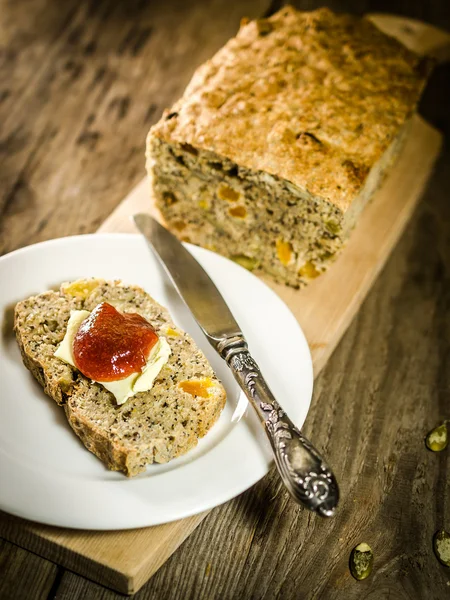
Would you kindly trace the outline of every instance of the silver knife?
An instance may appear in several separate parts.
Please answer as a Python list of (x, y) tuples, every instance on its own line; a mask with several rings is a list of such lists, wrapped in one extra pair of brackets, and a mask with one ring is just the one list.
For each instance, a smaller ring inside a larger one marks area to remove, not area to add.
[(226, 303), (208, 274), (178, 239), (148, 214), (136, 214), (133, 218), (138, 228), (156, 253), (178, 292), (190, 310), (211, 345), (227, 363), (235, 378), (258, 415), (269, 439), (277, 468), (286, 487), (297, 502), (325, 517), (333, 516), (339, 499), (338, 485), (331, 470), (314, 447), (294, 425), (276, 400), (264, 379), (258, 366), (251, 356), (244, 336)]

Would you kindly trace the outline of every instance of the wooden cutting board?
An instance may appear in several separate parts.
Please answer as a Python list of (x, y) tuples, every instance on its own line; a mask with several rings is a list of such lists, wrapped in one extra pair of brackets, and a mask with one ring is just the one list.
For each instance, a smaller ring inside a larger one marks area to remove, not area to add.
[[(419, 117), (415, 117), (405, 146), (394, 169), (365, 211), (346, 248), (329, 272), (317, 279), (305, 290), (297, 291), (266, 281), (288, 305), (302, 326), (311, 348), (315, 375), (320, 372), (357, 311), (409, 220), (430, 175), (441, 145), (441, 135)], [(134, 593), (147, 581), (203, 519), (207, 512), (174, 523), (143, 529), (118, 532), (99, 532), (72, 530), (41, 525), (0, 513), (0, 536), (97, 582), (127, 594)], [(387, 15), (372, 15), (372, 19), (380, 28), (397, 37), (410, 48), (420, 53), (433, 54), (438, 60), (445, 60), (449, 57), (450, 36), (435, 28), (419, 22)], [(147, 182), (143, 180), (123, 201), (98, 231), (135, 231), (129, 218), (135, 211), (153, 211)]]

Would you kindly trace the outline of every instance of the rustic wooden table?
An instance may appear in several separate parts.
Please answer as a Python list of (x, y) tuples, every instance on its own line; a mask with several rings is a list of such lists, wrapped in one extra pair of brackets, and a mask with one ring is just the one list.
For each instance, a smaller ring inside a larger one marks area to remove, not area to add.
[[(214, 510), (135, 597), (141, 599), (245, 599), (249, 598), (441, 600), (450, 596), (450, 570), (440, 565), (432, 552), (431, 537), (439, 527), (450, 529), (450, 464), (448, 451), (437, 455), (424, 450), (423, 435), (450, 413), (450, 151), (445, 147), (417, 213), (338, 349), (316, 382), (312, 407), (304, 429), (331, 460), (344, 466), (346, 494), (334, 521), (322, 521), (292, 504), (273, 471), (250, 491)], [(166, 1), (102, 1), (0, 0), (1, 81), (0, 86), (0, 253), (53, 237), (94, 231), (143, 174), (143, 146), (148, 127), (183, 89), (194, 69), (236, 31), (241, 15), (254, 17), (277, 9), (282, 3), (263, 0)], [(0, 599), (113, 599), (121, 596), (0, 539)], [(450, 30), (450, 15), (445, 1), (335, 2), (296, 2), (297, 7), (310, 9), (322, 4), (359, 13), (385, 10), (422, 19)], [(444, 65), (435, 70), (420, 110), (429, 121), (449, 135), (450, 68)], [(344, 568), (351, 548), (360, 541), (367, 541), (376, 552), (373, 576), (358, 584)]]

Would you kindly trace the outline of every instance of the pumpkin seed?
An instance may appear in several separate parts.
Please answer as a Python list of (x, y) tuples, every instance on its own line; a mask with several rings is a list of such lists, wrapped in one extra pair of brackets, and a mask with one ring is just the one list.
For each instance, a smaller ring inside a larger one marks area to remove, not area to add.
[(250, 271), (254, 270), (258, 265), (258, 261), (254, 258), (241, 254), (237, 255), (235, 255), (231, 257), (233, 261)]
[(436, 532), (433, 539), (433, 548), (436, 556), (441, 563), (445, 566), (450, 567), (450, 534), (443, 529)]
[(336, 235), (340, 232), (340, 227), (338, 223), (332, 220), (330, 220), (325, 222), (325, 226), (326, 228), (331, 234)]
[(446, 423), (444, 423), (430, 431), (425, 438), (425, 442), (428, 449), (434, 452), (439, 452), (443, 450), (447, 447), (448, 443), (448, 431)]
[(363, 542), (357, 545), (352, 551), (350, 557), (350, 570), (353, 577), (357, 580), (363, 580), (371, 574), (372, 570), (374, 557), (372, 550), (368, 544)]
[(299, 274), (301, 277), (305, 277), (310, 279), (314, 279), (320, 275), (320, 272), (315, 268), (314, 264), (309, 261), (307, 261), (299, 270)]

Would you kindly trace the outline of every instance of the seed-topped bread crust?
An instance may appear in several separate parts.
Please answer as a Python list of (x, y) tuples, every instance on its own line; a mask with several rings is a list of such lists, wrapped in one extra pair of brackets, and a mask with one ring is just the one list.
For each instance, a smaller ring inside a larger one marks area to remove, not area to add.
[[(174, 324), (168, 312), (139, 287), (126, 285), (118, 281), (113, 282), (91, 279), (64, 284), (59, 291), (49, 291), (19, 302), (15, 310), (15, 331), (24, 363), (44, 388), (45, 392), (64, 408), (70, 425), (88, 449), (104, 461), (109, 469), (122, 471), (130, 477), (142, 471), (152, 462), (164, 463), (186, 452), (197, 444), (198, 439), (205, 435), (218, 418), (225, 404), (226, 393), (204, 355), (191, 338)], [(158, 334), (166, 338), (171, 348), (171, 355), (156, 379), (151, 391), (139, 393), (118, 406), (113, 395), (101, 385), (86, 378), (77, 370), (54, 356), (55, 351), (65, 334), (71, 310), (92, 310), (106, 300), (121, 312), (138, 313), (150, 322)], [(186, 381), (204, 383), (206, 379), (207, 391), (199, 385), (199, 396), (184, 391), (183, 387), (195, 393), (196, 385), (184, 385)]]

